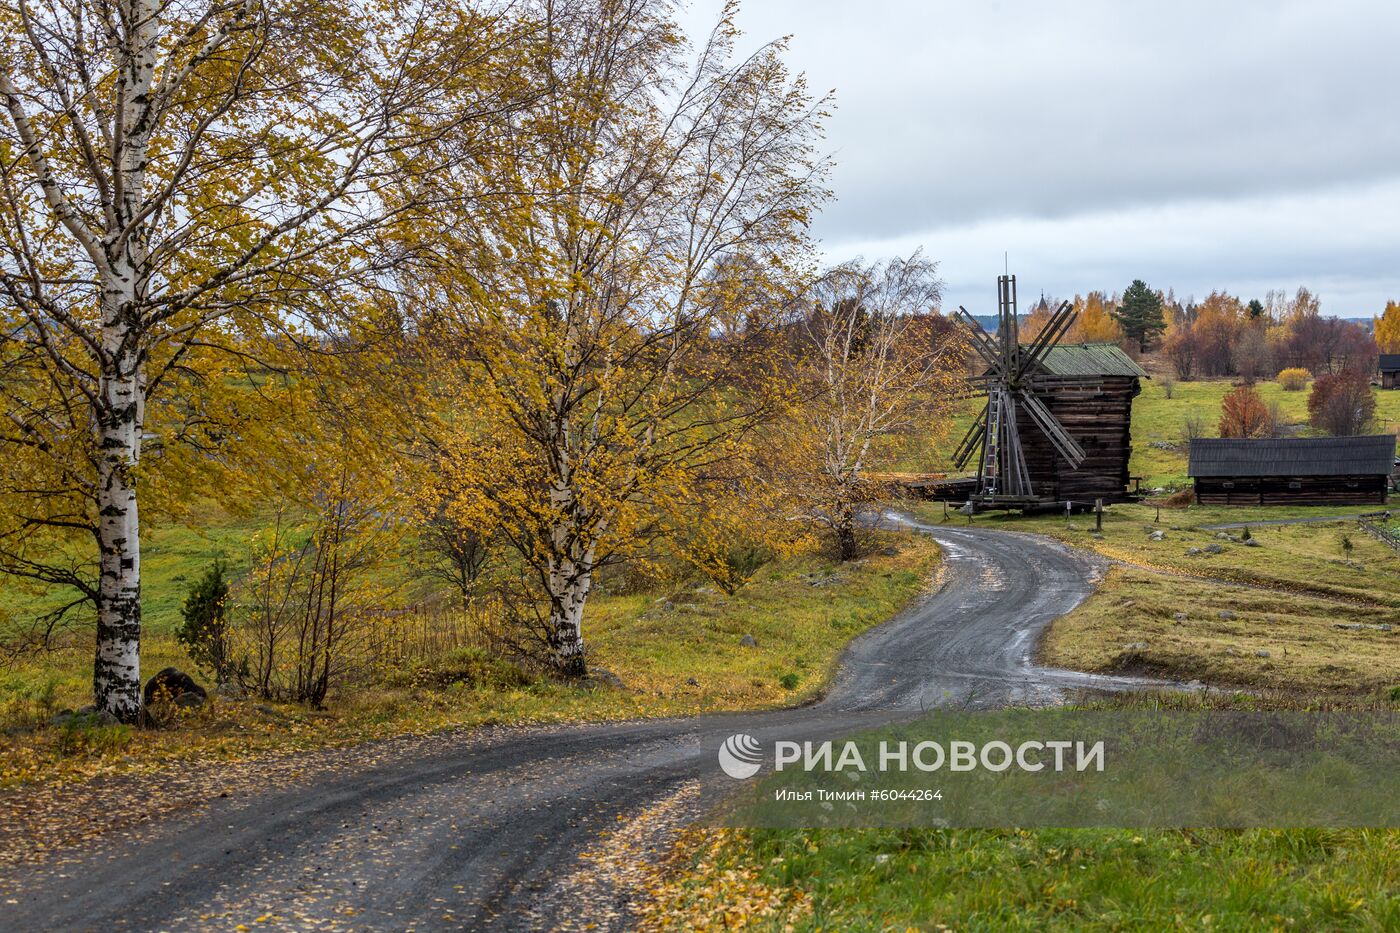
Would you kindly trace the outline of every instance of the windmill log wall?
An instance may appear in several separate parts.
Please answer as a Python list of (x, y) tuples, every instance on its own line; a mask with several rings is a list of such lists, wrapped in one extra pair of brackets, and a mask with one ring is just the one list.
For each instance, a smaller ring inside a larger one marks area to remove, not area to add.
[(1100, 375), (1071, 379), (1062, 377), (1055, 384), (1036, 391), (1037, 396), (1085, 451), (1086, 456), (1078, 469), (1072, 469), (1027, 414), (1018, 410), (1017, 423), (1025, 458), (1037, 495), (1059, 502), (1065, 501), (1088, 502), (1100, 497), (1107, 502), (1121, 501), (1127, 497), (1131, 451), (1131, 402), (1141, 391), (1138, 377)]

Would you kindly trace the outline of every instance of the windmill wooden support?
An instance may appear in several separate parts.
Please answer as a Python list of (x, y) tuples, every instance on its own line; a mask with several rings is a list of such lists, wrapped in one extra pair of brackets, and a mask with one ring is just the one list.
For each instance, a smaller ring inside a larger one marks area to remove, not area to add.
[[(1068, 302), (1061, 303), (1029, 343), (1021, 344), (1015, 276), (998, 277), (998, 327), (991, 335), (963, 307), (958, 309), (971, 331), (971, 344), (987, 367), (972, 383), (986, 393), (986, 403), (954, 452), (954, 465), (962, 471), (975, 461), (978, 470), (969, 503), (975, 508), (1038, 508), (1063, 505), (1067, 494), (1091, 503), (1096, 497), (1115, 502), (1125, 497), (1130, 439), (1131, 399), (1138, 394), (1143, 371), (1115, 345), (1063, 346), (1059, 343), (1074, 323), (1076, 313)], [(1068, 416), (1077, 427), (1073, 434), (1061, 419)], [(1092, 453), (1081, 444), (1087, 437)]]

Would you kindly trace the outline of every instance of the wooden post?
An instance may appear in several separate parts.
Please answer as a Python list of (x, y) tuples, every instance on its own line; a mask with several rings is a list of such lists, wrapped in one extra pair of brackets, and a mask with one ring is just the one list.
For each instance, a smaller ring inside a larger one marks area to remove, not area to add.
[(1154, 520), (1154, 523), (1160, 523), (1160, 505), (1156, 505), (1156, 512)]
[(1103, 500), (1099, 498), (1095, 500), (1096, 531), (1101, 532), (1103, 523)]
[(1071, 522), (1071, 511), (1072, 503), (1070, 500), (1066, 500), (1065, 505), (1065, 517), (1066, 527), (1068, 528)]
[(943, 502), (943, 522), (946, 523), (948, 519), (948, 514), (947, 501), (946, 498)]

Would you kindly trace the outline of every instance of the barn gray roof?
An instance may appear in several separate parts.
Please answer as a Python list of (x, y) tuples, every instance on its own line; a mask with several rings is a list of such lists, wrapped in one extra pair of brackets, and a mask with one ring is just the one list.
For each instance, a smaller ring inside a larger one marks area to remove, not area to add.
[(1389, 372), (1400, 371), (1400, 354), (1380, 354), (1378, 368), (1381, 372)]
[(1394, 467), (1396, 435), (1386, 434), (1370, 436), (1249, 439), (1204, 438), (1191, 441), (1188, 472), (1191, 477), (1262, 477), (1287, 476), (1389, 475)]
[(1146, 373), (1116, 344), (1080, 344), (1076, 345), (1057, 345), (1049, 349), (1042, 361), (1043, 368), (1052, 375), (1065, 376), (1121, 376), (1146, 377)]

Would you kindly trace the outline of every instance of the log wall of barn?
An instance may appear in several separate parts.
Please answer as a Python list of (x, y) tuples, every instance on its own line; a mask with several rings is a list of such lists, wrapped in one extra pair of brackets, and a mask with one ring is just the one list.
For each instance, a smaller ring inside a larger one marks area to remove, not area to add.
[(1196, 501), (1202, 505), (1384, 505), (1387, 498), (1388, 477), (1370, 475), (1365, 476), (1237, 477), (1200, 477), (1195, 480)]
[(1018, 412), (1017, 423), (1027, 466), (1038, 495), (1054, 499), (1089, 502), (1098, 497), (1110, 502), (1125, 499), (1129, 482), (1129, 462), (1131, 455), (1131, 412), (1133, 399), (1141, 392), (1137, 377), (1095, 376), (1073, 381), (1067, 380), (1036, 394), (1085, 451), (1086, 457), (1078, 469), (1071, 469), (1027, 413)]

